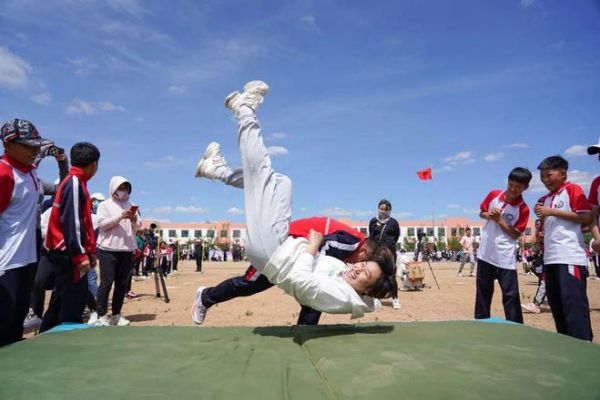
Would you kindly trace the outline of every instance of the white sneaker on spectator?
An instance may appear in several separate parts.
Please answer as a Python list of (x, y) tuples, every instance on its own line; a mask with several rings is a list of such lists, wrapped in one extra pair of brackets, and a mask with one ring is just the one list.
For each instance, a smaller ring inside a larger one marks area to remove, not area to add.
[(382, 304), (380, 300), (376, 298), (374, 300), (374, 308), (376, 309), (380, 309), (382, 306)]
[(202, 293), (205, 287), (199, 287), (196, 292), (195, 299), (191, 309), (191, 316), (192, 320), (195, 324), (200, 325), (204, 322), (206, 315), (207, 311), (207, 307), (203, 305), (201, 298)]
[(220, 149), (220, 144), (216, 142), (210, 142), (206, 149), (202, 159), (198, 162), (195, 173), (195, 177), (204, 177), (213, 180), (223, 178), (230, 169), (228, 166), (226, 161), (222, 155)]
[(255, 112), (257, 111), (260, 104), (264, 101), (264, 96), (269, 92), (269, 87), (264, 81), (254, 80), (256, 81), (251, 81), (245, 84), (243, 93), (236, 91), (231, 93), (226, 97), (225, 102), (226, 108), (236, 111), (243, 105), (247, 106)]
[(43, 320), (31, 311), (30, 312), (25, 319), (23, 323), (23, 327), (25, 331), (32, 331), (38, 329), (41, 325), (42, 321)]
[(96, 313), (95, 311), (90, 314), (87, 324), (91, 326), (92, 326), (96, 325), (99, 319), (98, 316), (97, 311)]
[(130, 324), (130, 321), (127, 319), (121, 314), (115, 314), (117, 315), (113, 315), (110, 321), (111, 325), (122, 326), (126, 326)]
[(401, 309), (401, 305), (398, 298), (393, 298), (392, 301), (392, 305), (393, 309)]
[(102, 315), (104, 316), (99, 317), (96, 324), (94, 325), (99, 326), (109, 326), (111, 325), (109, 317), (106, 315)]

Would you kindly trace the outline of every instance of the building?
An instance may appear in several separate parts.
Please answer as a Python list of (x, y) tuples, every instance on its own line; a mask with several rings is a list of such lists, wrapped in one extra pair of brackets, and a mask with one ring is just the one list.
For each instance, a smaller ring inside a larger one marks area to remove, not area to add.
[[(246, 230), (245, 224), (224, 221), (197, 223), (184, 223), (162, 222), (143, 220), (143, 227), (147, 228), (152, 223), (156, 224), (160, 237), (166, 241), (177, 241), (181, 243), (188, 243), (200, 239), (213, 242), (218, 245), (231, 245), (244, 239)], [(433, 220), (399, 220), (400, 234), (399, 243), (403, 244), (408, 242), (412, 243), (416, 242), (418, 233), (424, 232), (430, 240), (447, 244), (450, 237), (462, 237), (467, 227), (472, 228), (472, 233), (477, 243), (480, 239), (481, 232), (485, 222), (480, 219), (474, 220), (462, 217), (449, 217), (444, 219), (436, 220), (434, 224)], [(346, 219), (338, 219), (368, 236), (368, 229), (369, 221), (357, 221)], [(534, 220), (530, 220), (522, 238), (522, 242), (534, 242)]]

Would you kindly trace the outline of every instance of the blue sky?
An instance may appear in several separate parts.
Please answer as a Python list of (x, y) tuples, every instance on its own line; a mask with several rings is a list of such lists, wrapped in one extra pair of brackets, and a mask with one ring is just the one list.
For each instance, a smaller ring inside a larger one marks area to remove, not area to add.
[[(433, 194), (436, 216), (476, 216), (478, 205), (491, 188), (503, 188), (508, 171), (517, 165), (531, 168), (536, 178), (525, 199), (532, 204), (543, 192), (535, 167), (547, 155), (564, 154), (571, 163), (571, 178), (587, 187), (598, 170), (598, 160), (584, 154), (586, 145), (598, 142), (600, 134), (600, 3), (591, 0), (555, 1), (536, 0), (435, 2), (431, 1), (270, 1), (0, 0), (0, 119), (24, 118), (33, 122), (44, 136), (67, 148), (81, 140), (97, 143), (102, 153), (99, 172), (90, 183), (90, 190), (106, 192), (111, 175), (122, 175), (133, 181), (133, 201), (139, 204), (144, 217), (174, 221), (243, 220), (243, 197), (241, 192), (221, 184), (192, 178), (195, 164), (209, 141), (220, 141), (226, 159), (233, 165), (239, 159), (235, 137), (235, 124), (223, 104), (223, 97), (249, 80), (263, 79), (272, 87), (259, 114), (266, 142), (272, 149), (274, 167), (293, 178), (295, 217), (325, 214), (356, 219), (370, 219), (381, 197), (391, 200), (397, 219), (430, 218)], [(432, 165), (434, 181), (419, 182), (414, 172)], [(52, 180), (56, 173), (52, 160), (43, 162), (40, 174)]]

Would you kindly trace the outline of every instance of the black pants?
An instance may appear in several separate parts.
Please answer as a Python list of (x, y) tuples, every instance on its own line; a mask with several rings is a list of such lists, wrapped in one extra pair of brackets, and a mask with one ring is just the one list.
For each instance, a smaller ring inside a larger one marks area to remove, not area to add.
[(112, 315), (120, 314), (122, 308), (131, 271), (133, 256), (133, 252), (129, 251), (109, 251), (100, 249), (98, 252), (100, 269), (100, 283), (97, 296), (97, 308), (99, 316), (104, 316), (107, 312), (109, 293), (114, 282), (115, 285), (112, 300)]
[(34, 314), (41, 318), (43, 315), (44, 310), (45, 294), (46, 290), (51, 290), (54, 286), (54, 273), (52, 264), (46, 251), (42, 250), (38, 264), (38, 266), (33, 285), (31, 297), (31, 307)]
[(600, 277), (600, 255), (594, 253), (594, 254), (592, 257), (593, 262), (594, 264), (595, 272), (597, 277)]
[[(221, 303), (239, 297), (247, 297), (264, 291), (274, 286), (265, 276), (261, 274), (254, 280), (249, 280), (248, 277), (249, 272), (254, 271), (254, 267), (250, 266), (244, 276), (233, 277), (222, 282), (216, 286), (207, 288), (203, 291), (201, 300), (204, 306), (208, 308), (216, 304)], [(299, 325), (317, 325), (319, 321), (321, 312), (306, 306), (302, 306), (297, 323)]]
[(593, 337), (590, 316), (589, 304), (586, 292), (587, 276), (587, 268), (582, 266), (577, 266), (562, 264), (544, 265), (544, 273), (546, 284), (547, 298), (552, 312), (558, 334), (559, 333), (585, 340), (592, 341)]
[(173, 253), (172, 263), (172, 267), (173, 271), (177, 271), (178, 269), (178, 255), (174, 254)]
[(28, 311), (29, 307), (32, 286), (36, 271), (36, 262), (25, 266), (7, 270), (0, 278), (0, 347), (21, 340), (23, 332), (23, 323)]
[(196, 267), (196, 272), (201, 272), (202, 270), (202, 253), (197, 253), (195, 257)]
[(476, 285), (475, 319), (484, 319), (490, 317), (490, 311), (494, 288), (494, 280), (497, 279), (501, 288), (502, 294), (502, 299), (506, 320), (519, 323), (523, 323), (523, 319), (520, 300), (520, 295), (518, 285), (518, 278), (517, 271), (499, 268), (482, 260), (477, 260)]
[(87, 275), (77, 279), (79, 274), (66, 252), (51, 251), (48, 254), (54, 270), (55, 278), (54, 288), (53, 288), (49, 305), (43, 317), (40, 332), (44, 332), (64, 322), (68, 322), (83, 323), (82, 315), (88, 298), (88, 284)]

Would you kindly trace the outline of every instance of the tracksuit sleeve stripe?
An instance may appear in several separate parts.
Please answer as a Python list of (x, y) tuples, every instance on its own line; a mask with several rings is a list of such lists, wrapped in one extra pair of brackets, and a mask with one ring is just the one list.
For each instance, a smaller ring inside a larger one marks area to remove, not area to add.
[(77, 239), (77, 243), (81, 251), (81, 254), (85, 254), (85, 250), (82, 244), (82, 230), (80, 218), (80, 196), (79, 198), (80, 192), (80, 186), (79, 179), (75, 176), (73, 176), (73, 211), (74, 215), (73, 215), (75, 223), (75, 230)]

